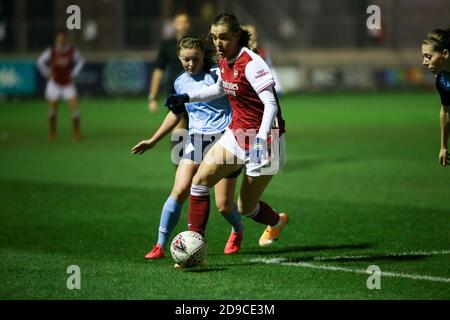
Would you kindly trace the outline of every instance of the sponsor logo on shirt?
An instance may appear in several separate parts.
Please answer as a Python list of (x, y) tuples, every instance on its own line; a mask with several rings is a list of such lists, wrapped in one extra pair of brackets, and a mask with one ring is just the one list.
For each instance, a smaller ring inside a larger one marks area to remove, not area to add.
[(232, 90), (237, 91), (239, 88), (238, 84), (225, 81), (223, 81), (223, 86), (225, 89), (229, 89)]
[(258, 71), (255, 76), (255, 79), (258, 79), (264, 76), (269, 74), (269, 71), (263, 69), (259, 71)]
[(229, 95), (236, 96), (236, 92), (235, 91), (239, 90), (239, 88), (238, 84), (225, 81), (223, 81), (223, 87), (226, 94)]

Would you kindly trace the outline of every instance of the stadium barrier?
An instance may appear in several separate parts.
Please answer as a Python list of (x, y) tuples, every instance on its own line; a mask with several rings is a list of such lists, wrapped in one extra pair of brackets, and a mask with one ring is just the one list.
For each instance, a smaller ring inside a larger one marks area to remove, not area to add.
[[(427, 88), (432, 88), (434, 83), (434, 75), (426, 71), (420, 65), (420, 55), (415, 49), (409, 52), (375, 51), (321, 52), (307, 53), (303, 51), (273, 54), (275, 67), (283, 89), (283, 93), (300, 92), (343, 91), (349, 90), (354, 91), (362, 90), (366, 91)], [(77, 87), (81, 96), (100, 95), (118, 96), (137, 95), (147, 96), (151, 74), (153, 67), (154, 55), (136, 52), (117, 55), (105, 54), (94, 59), (87, 54), (87, 61), (76, 80)], [(0, 57), (0, 96), (40, 96), (44, 92), (46, 81), (35, 68), (35, 59), (26, 58), (17, 60)]]
[(351, 67), (313, 66), (307, 67), (286, 66), (275, 68), (279, 78), (284, 93), (294, 92), (337, 91), (356, 91), (361, 90), (365, 91), (386, 90), (423, 88), (426, 89), (432, 88), (434, 81), (434, 75), (420, 67), (414, 66), (383, 68), (374, 68), (363, 66)]
[(34, 61), (26, 60), (0, 60), (0, 95), (5, 96), (24, 96), (36, 94), (36, 72), (34, 64)]
[[(139, 58), (134, 56), (116, 56), (102, 62), (86, 62), (75, 81), (79, 95), (108, 95), (112, 96), (135, 95), (147, 94), (150, 80), (150, 75), (153, 69), (153, 63), (146, 62)], [(43, 95), (47, 80), (39, 72), (36, 67), (34, 60), (24, 60), (18, 61), (12, 60), (0, 59), (0, 95), (8, 97), (11, 96), (36, 96)]]

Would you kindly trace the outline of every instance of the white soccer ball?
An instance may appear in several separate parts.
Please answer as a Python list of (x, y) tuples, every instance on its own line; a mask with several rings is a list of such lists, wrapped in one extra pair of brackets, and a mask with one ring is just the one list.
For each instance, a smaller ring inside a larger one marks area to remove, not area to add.
[(170, 249), (172, 256), (176, 263), (183, 267), (188, 267), (197, 265), (204, 262), (206, 257), (206, 243), (204, 237), (200, 234), (196, 232), (192, 231), (185, 231), (178, 234), (173, 240), (171, 244)]

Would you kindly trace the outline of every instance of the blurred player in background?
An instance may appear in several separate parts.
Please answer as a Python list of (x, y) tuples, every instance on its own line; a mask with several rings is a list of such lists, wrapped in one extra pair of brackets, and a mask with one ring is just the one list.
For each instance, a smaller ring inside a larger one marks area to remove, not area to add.
[(48, 116), (49, 122), (49, 138), (52, 142), (56, 138), (57, 116), (58, 101), (61, 99), (69, 101), (73, 128), (73, 138), (77, 141), (81, 139), (80, 126), (80, 116), (77, 92), (74, 82), (75, 77), (78, 75), (84, 63), (84, 60), (79, 51), (74, 46), (69, 44), (67, 40), (67, 35), (65, 31), (59, 31), (56, 36), (54, 45), (48, 48), (42, 53), (37, 62), (38, 69), (44, 77), (48, 80), (45, 93), (45, 97), (49, 102), (50, 107)]
[(444, 167), (450, 164), (450, 155), (448, 149), (448, 142), (450, 134), (450, 27), (446, 29), (436, 29), (427, 34), (427, 38), (423, 40), (422, 45), (423, 64), (427, 69), (436, 74), (436, 87), (440, 96), (441, 104), (440, 117), (441, 139), (441, 145), (439, 155), (439, 163)]
[[(189, 131), (190, 141), (185, 154), (178, 165), (173, 188), (162, 209), (159, 230), (158, 242), (145, 257), (151, 259), (161, 258), (165, 256), (165, 247), (173, 230), (178, 223), (183, 204), (189, 194), (192, 178), (197, 171), (203, 158), (204, 153), (216, 142), (227, 127), (231, 119), (231, 110), (227, 97), (223, 97), (206, 102), (198, 102), (169, 106), (170, 110), (162, 124), (152, 138), (142, 141), (131, 150), (135, 154), (141, 154), (153, 147), (174, 128), (187, 112), (189, 119)], [(214, 48), (209, 48), (207, 40), (202, 40), (196, 37), (187, 36), (180, 40), (177, 50), (178, 57), (186, 71), (176, 79), (174, 85), (176, 93), (184, 93), (190, 90), (197, 90), (203, 87), (216, 83), (218, 76), (218, 69), (214, 61), (215, 55)], [(215, 186), (216, 205), (219, 211), (232, 226), (232, 231), (224, 250), (224, 254), (235, 254), (240, 248), (243, 232), (243, 227), (240, 216), (234, 203), (234, 194), (237, 177), (240, 173), (240, 170), (219, 181)]]
[[(160, 47), (155, 64), (155, 68), (152, 74), (151, 79), (149, 96), (148, 97), (149, 102), (148, 106), (151, 113), (158, 111), (157, 99), (162, 84), (164, 88), (164, 92), (166, 95), (172, 93), (173, 84), (176, 78), (184, 71), (176, 54), (177, 44), (180, 39), (189, 34), (191, 26), (188, 13), (184, 11), (177, 12), (173, 19), (173, 26), (175, 33), (175, 37), (167, 40), (163, 40)], [(183, 128), (187, 128), (186, 123)], [(181, 121), (180, 125), (184, 123)]]
[[(249, 49), (250, 43), (249, 31), (243, 30), (235, 16), (225, 13), (216, 17), (211, 26), (210, 35), (219, 57), (220, 76), (215, 84), (196, 91), (189, 91), (185, 94), (170, 95), (167, 100), (168, 105), (209, 100), (227, 95), (232, 107), (232, 119), (228, 128), (217, 143), (209, 150), (194, 177), (191, 184), (188, 224), (189, 230), (198, 232), (204, 235), (210, 211), (210, 200), (209, 189), (222, 179), (239, 169), (244, 168), (245, 174), (242, 181), (238, 202), (238, 210), (240, 214), (250, 218), (256, 222), (267, 226), (259, 241), (260, 246), (270, 246), (279, 236), (281, 231), (288, 222), (288, 214), (277, 212), (260, 198), (274, 176), (285, 164), (285, 125), (274, 87), (275, 83), (267, 63), (258, 55)], [(271, 148), (271, 141), (279, 141), (279, 148)]]
[[(150, 90), (148, 97), (148, 107), (151, 113), (155, 113), (159, 110), (157, 102), (158, 102), (158, 96), (161, 86), (163, 86), (165, 95), (171, 94), (173, 91), (173, 84), (177, 77), (184, 71), (176, 53), (177, 51), (177, 44), (180, 39), (188, 35), (191, 29), (190, 18), (186, 11), (180, 11), (175, 14), (172, 22), (175, 33), (175, 37), (167, 40), (163, 40), (160, 47), (155, 64), (155, 69), (154, 69), (151, 77)], [(185, 113), (173, 130), (173, 133), (183, 138), (182, 132), (186, 131), (188, 127), (188, 118)], [(172, 148), (179, 142), (177, 141), (171, 141)]]
[(273, 66), (271, 58), (269, 54), (261, 44), (258, 40), (258, 33), (255, 25), (250, 24), (242, 25), (242, 29), (247, 30), (250, 34), (250, 41), (252, 41), (254, 45), (254, 51), (260, 55), (265, 61), (268, 65), (271, 71), (275, 81), (275, 87), (274, 87), (279, 97), (282, 95), (282, 89), (280, 81), (278, 75), (275, 70)]

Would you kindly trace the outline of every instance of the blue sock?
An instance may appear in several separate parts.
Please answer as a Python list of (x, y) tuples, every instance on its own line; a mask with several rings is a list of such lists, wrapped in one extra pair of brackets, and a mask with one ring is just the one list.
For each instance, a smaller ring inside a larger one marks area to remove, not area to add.
[(238, 232), (242, 231), (243, 227), (241, 216), (238, 212), (236, 204), (234, 204), (233, 207), (231, 214), (222, 214), (222, 215), (232, 226), (232, 231), (234, 232)]
[(162, 247), (166, 247), (165, 246), (171, 233), (177, 224), (179, 220), (182, 207), (183, 203), (178, 202), (171, 196), (169, 196), (166, 201), (163, 207), (161, 215), (159, 229), (158, 242)]

